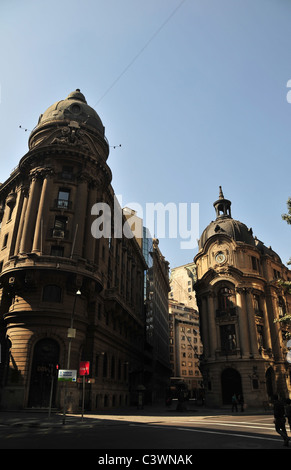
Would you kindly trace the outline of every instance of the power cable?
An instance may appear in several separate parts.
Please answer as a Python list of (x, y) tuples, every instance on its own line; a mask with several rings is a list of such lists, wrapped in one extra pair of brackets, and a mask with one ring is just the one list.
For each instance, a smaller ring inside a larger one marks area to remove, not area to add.
[(182, 0), (179, 4), (172, 12), (156, 31), (150, 38), (146, 43), (123, 70), (112, 83), (110, 86), (99, 99), (94, 106), (94, 109), (100, 102), (109, 92), (116, 84), (121, 78), (135, 62), (144, 51), (149, 45), (165, 26), (176, 13), (180, 8), (186, 1), (187, 0)]

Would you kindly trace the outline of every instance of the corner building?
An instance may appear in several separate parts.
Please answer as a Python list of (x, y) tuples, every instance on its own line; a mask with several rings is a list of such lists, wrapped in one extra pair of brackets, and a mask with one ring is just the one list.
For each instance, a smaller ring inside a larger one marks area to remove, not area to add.
[[(111, 224), (117, 207), (111, 182), (112, 176), (107, 162), (109, 146), (101, 119), (87, 103), (83, 94), (77, 89), (65, 99), (55, 103), (43, 113), (29, 138), (29, 151), (21, 159), (18, 166), (0, 188), (0, 201), (1, 231), (0, 235), (1, 329), (1, 343), (2, 361), (0, 367), (1, 389), (1, 407), (6, 408), (47, 407), (52, 396), (52, 407), (62, 407), (64, 399), (64, 385), (56, 379), (56, 368), (79, 370), (80, 361), (90, 361), (90, 383), (86, 383), (85, 408), (92, 410), (127, 404), (135, 401), (138, 385), (142, 383), (144, 330), (143, 294), (145, 262), (136, 239), (123, 236), (122, 229), (118, 239), (113, 237), (113, 225), (110, 236), (95, 238), (90, 230), (97, 215), (90, 214), (95, 202), (107, 203), (111, 210)], [(68, 411), (78, 410), (81, 398), (79, 383), (69, 383), (67, 397)], [(125, 219), (119, 206), (118, 217), (124, 223)], [(104, 228), (100, 223), (100, 231)]]
[(261, 406), (272, 398), (273, 394), (277, 393), (282, 397), (287, 398), (291, 396), (291, 366), (286, 359), (286, 340), (287, 324), (275, 322), (291, 310), (291, 296), (285, 293), (277, 284), (277, 278), (291, 281), (291, 273), (272, 249), (253, 236), (252, 229), (231, 217), (231, 202), (225, 198), (220, 187), (219, 199), (214, 203), (216, 218), (203, 232), (199, 241), (199, 250), (194, 260), (197, 267), (197, 280), (195, 287), (200, 317), (200, 330), (203, 346), (203, 355), (200, 362), (202, 370), (207, 404), (216, 406), (229, 405), (233, 394), (242, 395), (247, 406)]

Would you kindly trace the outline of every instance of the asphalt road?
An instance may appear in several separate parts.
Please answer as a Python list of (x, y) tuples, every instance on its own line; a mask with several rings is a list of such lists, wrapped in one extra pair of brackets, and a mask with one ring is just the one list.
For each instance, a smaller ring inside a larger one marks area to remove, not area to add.
[[(143, 464), (148, 465), (160, 462), (150, 461), (149, 455), (192, 455), (192, 461), (178, 462), (186, 464), (194, 463), (193, 458), (194, 452), (200, 450), (275, 450), (280, 451), (280, 455), (291, 458), (291, 440), (289, 447), (284, 447), (282, 438), (275, 432), (272, 415), (265, 413), (256, 414), (238, 413), (215, 413), (198, 411), (194, 413), (165, 413), (117, 414), (85, 415), (83, 420), (80, 416), (66, 416), (66, 423), (62, 424), (61, 416), (54, 416), (49, 421), (46, 417), (32, 416), (13, 416), (6, 415), (2, 421), (0, 416), (0, 449), (43, 449), (94, 450), (94, 459), (97, 464), (104, 464), (97, 459), (118, 455), (131, 456), (138, 456), (136, 460), (149, 458)], [(133, 468), (134, 461), (126, 468)]]

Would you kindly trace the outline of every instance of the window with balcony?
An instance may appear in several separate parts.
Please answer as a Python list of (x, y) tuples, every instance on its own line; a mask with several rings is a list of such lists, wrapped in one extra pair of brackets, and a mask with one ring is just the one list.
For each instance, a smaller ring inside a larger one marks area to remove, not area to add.
[(63, 239), (66, 237), (67, 229), (66, 231), (68, 220), (68, 218), (63, 216), (56, 216), (55, 219), (54, 226), (52, 232), (52, 237), (54, 238)]
[(57, 245), (56, 246), (52, 246), (51, 249), (51, 256), (55, 256), (62, 257), (64, 256), (64, 247)]
[(216, 315), (217, 317), (225, 315), (230, 315), (232, 316), (236, 314), (236, 307), (235, 295), (232, 289), (231, 289), (227, 287), (224, 287), (219, 290), (218, 295), (218, 310), (216, 311)]
[(58, 208), (65, 209), (69, 209), (70, 207), (70, 190), (68, 189), (60, 189), (58, 193), (58, 197), (56, 203), (56, 207)]
[(220, 326), (220, 333), (221, 347), (221, 351), (225, 353), (229, 353), (235, 350), (237, 346), (236, 338), (235, 325), (233, 324), (227, 324), (229, 325), (224, 325)]

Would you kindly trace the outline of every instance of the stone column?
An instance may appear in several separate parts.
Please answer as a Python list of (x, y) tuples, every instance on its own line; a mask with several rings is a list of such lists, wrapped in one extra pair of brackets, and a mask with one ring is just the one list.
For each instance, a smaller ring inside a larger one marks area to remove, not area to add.
[(32, 180), (30, 185), (28, 202), (24, 220), (23, 229), (20, 247), (20, 253), (27, 253), (31, 251), (32, 247), (32, 241), (35, 224), (38, 202), (39, 204), (40, 183), (38, 179), (36, 174), (32, 176)]
[[(273, 341), (273, 352), (277, 360), (284, 360), (281, 347), (282, 341), (282, 335), (280, 325), (278, 322), (274, 322), (272, 326), (274, 327), (272, 329), (274, 334)], [(272, 306), (273, 312), (273, 319), (275, 320), (279, 318), (278, 307), (278, 299), (276, 293), (271, 293), (270, 297), (271, 297)]]
[(252, 298), (252, 290), (253, 289), (250, 288), (246, 289), (246, 302), (247, 308), (248, 324), (250, 337), (251, 351), (254, 357), (259, 355), (258, 354), (258, 342), (256, 325), (254, 308)]
[(265, 347), (268, 349), (272, 349), (272, 345), (271, 338), (269, 321), (267, 309), (265, 294), (262, 294), (261, 297), (262, 306), (264, 318), (264, 333)]
[(95, 250), (96, 240), (93, 236), (91, 232), (91, 227), (93, 219), (91, 215), (91, 211), (92, 207), (97, 201), (97, 191), (95, 186), (92, 182), (89, 186), (88, 203), (87, 212), (86, 227), (85, 231), (84, 256), (90, 263), (94, 263), (95, 254)]
[(241, 355), (249, 358), (250, 354), (250, 341), (248, 329), (248, 324), (246, 306), (244, 294), (244, 289), (240, 288), (236, 288), (236, 300), (238, 312), (239, 328), (241, 348)]
[(28, 198), (28, 192), (26, 187), (22, 187), (20, 196), (18, 209), (17, 209), (20, 214), (19, 218), (18, 219), (18, 226), (17, 223), (17, 218), (16, 221), (16, 225), (15, 230), (17, 231), (17, 235), (14, 250), (14, 255), (16, 255), (19, 253), (19, 249), (21, 237), (23, 229), (24, 218), (26, 210)]
[(207, 300), (208, 306), (209, 336), (209, 340), (210, 354), (211, 358), (215, 359), (215, 354), (217, 347), (217, 333), (215, 317), (214, 299), (215, 295), (213, 292), (209, 292)]
[(210, 351), (209, 346), (209, 336), (208, 320), (207, 303), (207, 299), (204, 297), (201, 298), (201, 303), (199, 307), (200, 329), (202, 338), (203, 350), (203, 354), (206, 360), (209, 355)]
[(73, 250), (72, 255), (79, 258), (83, 257), (84, 231), (85, 227), (85, 221), (87, 208), (88, 188), (88, 184), (86, 178), (80, 177), (80, 182), (77, 189), (76, 198), (74, 202), (75, 207), (75, 211), (73, 227), (73, 234), (75, 237)]
[(47, 173), (44, 177), (41, 192), (38, 211), (37, 216), (33, 243), (32, 250), (34, 252), (42, 253), (43, 249), (43, 227), (44, 211), (45, 205), (47, 202), (47, 195), (49, 192), (49, 186), (50, 181)]

